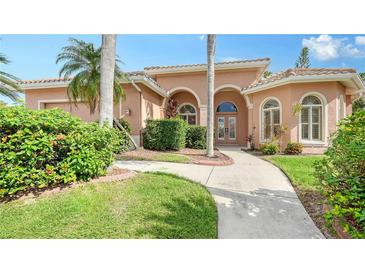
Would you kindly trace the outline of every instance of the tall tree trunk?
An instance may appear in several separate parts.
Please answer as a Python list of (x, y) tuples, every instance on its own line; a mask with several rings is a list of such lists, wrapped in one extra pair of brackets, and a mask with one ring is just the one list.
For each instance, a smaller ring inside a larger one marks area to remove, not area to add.
[(207, 41), (207, 62), (208, 66), (207, 71), (207, 80), (208, 94), (207, 117), (207, 157), (214, 157), (214, 149), (213, 145), (214, 139), (214, 61), (215, 53), (216, 35), (209, 33)]
[(103, 34), (102, 37), (101, 67), (100, 90), (100, 112), (99, 125), (102, 126), (106, 123), (112, 127), (113, 123), (113, 103), (114, 81), (115, 62), (116, 48), (116, 35), (110, 34)]

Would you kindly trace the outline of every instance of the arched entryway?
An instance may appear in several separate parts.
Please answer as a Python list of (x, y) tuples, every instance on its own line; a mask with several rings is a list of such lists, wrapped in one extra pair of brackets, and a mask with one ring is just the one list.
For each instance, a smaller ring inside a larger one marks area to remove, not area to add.
[(183, 89), (174, 89), (170, 94), (171, 98), (177, 102), (178, 106), (178, 114), (182, 119), (186, 120), (189, 124), (194, 125), (198, 125), (200, 120), (200, 115), (199, 111), (200, 103), (197, 98), (196, 95), (189, 90)]
[(224, 89), (217, 91), (214, 97), (215, 123), (215, 144), (229, 144), (244, 145), (247, 137), (247, 108), (244, 99), (238, 90), (228, 89)]

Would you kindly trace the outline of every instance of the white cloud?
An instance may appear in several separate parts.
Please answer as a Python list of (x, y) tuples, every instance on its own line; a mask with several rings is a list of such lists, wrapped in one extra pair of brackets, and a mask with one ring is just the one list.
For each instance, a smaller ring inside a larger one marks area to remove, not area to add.
[(316, 58), (323, 61), (335, 59), (341, 57), (365, 57), (365, 52), (355, 47), (351, 44), (346, 42), (349, 38), (335, 38), (329, 35), (321, 35), (317, 37), (311, 37), (308, 39), (303, 39), (302, 44), (310, 49), (314, 56)]
[(228, 56), (226, 57), (220, 58), (218, 59), (222, 62), (229, 62), (242, 60), (242, 59), (237, 57)]
[(205, 36), (206, 35), (201, 35), (197, 38), (199, 38), (199, 40), (204, 40)]
[(365, 45), (365, 36), (356, 36), (355, 39), (355, 44), (358, 45)]
[(365, 52), (360, 50), (352, 45), (353, 44), (348, 44), (344, 46), (340, 49), (340, 52), (341, 56), (348, 57), (363, 57), (365, 56)]

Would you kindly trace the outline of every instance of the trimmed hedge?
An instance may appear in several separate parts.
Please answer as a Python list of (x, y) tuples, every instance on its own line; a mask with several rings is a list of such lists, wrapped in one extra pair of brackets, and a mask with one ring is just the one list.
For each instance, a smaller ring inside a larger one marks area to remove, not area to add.
[(299, 143), (293, 142), (289, 142), (287, 145), (287, 146), (284, 151), (285, 154), (292, 155), (298, 155), (302, 153), (303, 149), (303, 145)]
[(186, 138), (186, 146), (187, 148), (200, 149), (205, 149), (206, 147), (206, 139), (207, 131), (206, 127), (202, 126), (194, 125), (189, 125), (187, 129)]
[(64, 111), (58, 109), (46, 110), (32, 110), (21, 107), (0, 108), (0, 197), (14, 194), (21, 190), (42, 188), (61, 183), (68, 183), (80, 180), (86, 180), (105, 174), (105, 170), (112, 162), (116, 153), (127, 149), (129, 144), (127, 137), (118, 130), (106, 127), (101, 128), (95, 123), (86, 123)]
[(172, 119), (147, 120), (146, 127), (143, 132), (143, 144), (144, 148), (152, 150), (179, 150), (185, 147), (185, 142), (187, 127), (188, 127), (187, 122), (179, 118), (170, 118)]
[(332, 207), (332, 209), (327, 216), (330, 221), (335, 217), (343, 221), (345, 229), (355, 238), (365, 238), (365, 110), (359, 110), (341, 121), (337, 131), (332, 140), (332, 144), (325, 153), (325, 158), (315, 164), (316, 171), (315, 175), (323, 185), (325, 193)]

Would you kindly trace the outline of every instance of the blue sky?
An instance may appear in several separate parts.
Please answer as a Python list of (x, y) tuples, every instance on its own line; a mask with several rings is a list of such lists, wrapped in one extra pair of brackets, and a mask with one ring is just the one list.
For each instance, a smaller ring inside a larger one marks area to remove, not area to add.
[[(300, 50), (304, 44), (310, 48), (312, 67), (348, 67), (355, 68), (360, 72), (365, 71), (365, 35), (324, 35), (315, 34), (311, 35), (217, 35), (216, 61), (223, 61), (241, 59), (269, 57), (273, 60), (269, 69), (274, 72), (293, 67)], [(146, 66), (155, 65), (168, 65), (198, 63), (206, 63), (206, 35), (118, 35), (117, 42), (117, 52), (124, 63), (122, 69), (126, 71), (141, 70)], [(58, 77), (60, 66), (55, 64), (56, 56), (63, 46), (67, 45), (69, 36), (101, 45), (100, 35), (0, 35), (0, 52), (6, 55), (11, 61), (7, 66), (1, 65), (0, 70), (13, 74), (22, 79), (33, 79)]]

